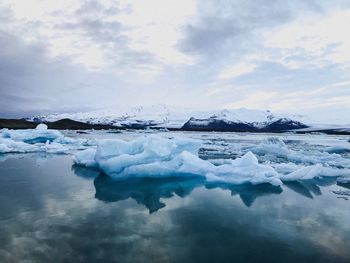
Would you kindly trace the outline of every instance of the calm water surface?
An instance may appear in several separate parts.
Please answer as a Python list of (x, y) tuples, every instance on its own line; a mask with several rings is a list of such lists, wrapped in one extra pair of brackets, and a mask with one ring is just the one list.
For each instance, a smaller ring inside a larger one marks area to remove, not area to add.
[(289, 183), (280, 188), (267, 185), (253, 186), (232, 186), (207, 183), (197, 178), (170, 180), (153, 180), (139, 179), (116, 181), (96, 171), (73, 166), (71, 157), (66, 155), (43, 156), (36, 154), (2, 156), (0, 162), (0, 262), (7, 262), (350, 262), (350, 203), (345, 195), (340, 195), (333, 192), (350, 188), (350, 185), (338, 185), (332, 180), (318, 180)]

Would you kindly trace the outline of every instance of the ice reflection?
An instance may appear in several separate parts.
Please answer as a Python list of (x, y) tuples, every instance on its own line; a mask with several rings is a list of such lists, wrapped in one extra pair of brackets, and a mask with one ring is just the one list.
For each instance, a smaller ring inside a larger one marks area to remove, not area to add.
[(95, 197), (101, 201), (110, 202), (116, 202), (130, 198), (134, 199), (138, 203), (143, 205), (152, 213), (166, 206), (164, 203), (159, 200), (162, 198), (170, 198), (176, 195), (183, 198), (191, 193), (196, 188), (204, 184), (204, 179), (195, 177), (189, 178), (149, 179), (151, 178), (142, 179), (138, 178), (123, 180), (115, 180), (108, 176), (101, 173), (94, 181), (94, 184), (96, 191)]
[(208, 183), (206, 186), (207, 189), (219, 188), (225, 190), (230, 190), (232, 196), (236, 195), (240, 195), (239, 196), (245, 206), (250, 207), (251, 207), (255, 200), (260, 197), (270, 195), (276, 195), (281, 194), (283, 190), (280, 186), (273, 186), (269, 184), (251, 185), (249, 184), (239, 185), (221, 184), (215, 183)]
[(308, 180), (285, 182), (283, 187), (266, 184), (255, 185), (249, 184), (235, 185), (226, 183), (210, 182), (201, 177), (156, 178), (135, 178), (115, 179), (102, 173), (96, 169), (89, 168), (73, 165), (72, 169), (76, 175), (83, 178), (92, 180), (96, 191), (95, 198), (101, 201), (108, 202), (117, 202), (131, 198), (148, 209), (149, 213), (153, 213), (167, 206), (161, 199), (169, 199), (175, 196), (183, 198), (191, 194), (193, 190), (200, 187), (204, 187), (209, 190), (216, 189), (229, 190), (232, 196), (238, 195), (245, 206), (250, 207), (254, 204), (255, 200), (261, 197), (271, 195), (278, 195), (282, 193), (284, 189), (288, 189), (301, 196), (311, 200), (318, 196), (322, 196), (322, 187), (333, 185), (338, 185), (345, 188), (350, 188), (349, 184), (337, 182), (335, 178), (328, 177)]
[(76, 175), (82, 178), (89, 179), (93, 179), (97, 177), (101, 172), (97, 169), (84, 167), (76, 165), (73, 165), (72, 168), (72, 170), (75, 174)]
[[(350, 256), (348, 248), (350, 233), (349, 218), (349, 201), (345, 200), (349, 191), (349, 184), (338, 182), (333, 178), (305, 181), (293, 186), (274, 187), (270, 185), (243, 185), (213, 184), (198, 178), (187, 178), (159, 180), (141, 179), (123, 180), (117, 181), (95, 170), (73, 167), (70, 158), (61, 155), (46, 159), (45, 165), (39, 165), (35, 156), (23, 158), (10, 158), (0, 164), (0, 244), (0, 262), (200, 262), (350, 262)], [(149, 215), (146, 211), (155, 212)], [(130, 200), (120, 202), (126, 198)], [(140, 205), (130, 199), (136, 200)]]

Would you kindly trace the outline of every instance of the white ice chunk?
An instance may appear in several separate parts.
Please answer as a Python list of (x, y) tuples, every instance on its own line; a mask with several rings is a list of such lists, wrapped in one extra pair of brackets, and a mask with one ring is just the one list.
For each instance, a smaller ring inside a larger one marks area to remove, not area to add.
[(168, 139), (157, 135), (141, 136), (133, 141), (113, 140), (104, 140), (100, 141), (96, 151), (92, 150), (81, 152), (75, 155), (74, 162), (83, 166), (94, 166), (96, 161), (97, 166), (105, 173), (116, 178), (141, 177), (162, 177), (185, 176), (202, 176), (211, 181), (215, 181), (226, 182), (235, 184), (250, 183), (254, 184), (265, 183), (270, 183), (274, 185), (279, 185), (282, 183), (276, 171), (271, 166), (259, 164), (258, 160), (255, 155), (251, 152), (246, 153), (243, 157), (233, 160), (226, 164), (216, 166), (210, 162), (199, 158), (198, 153), (200, 147), (203, 142), (198, 140), (178, 138)]
[(50, 141), (51, 142), (57, 139), (62, 138), (64, 137), (62, 133), (56, 130), (49, 130), (45, 124), (39, 124), (36, 129), (11, 130), (5, 129), (1, 131), (1, 137), (11, 139), (15, 141), (20, 141), (31, 144), (40, 143), (46, 143), (46, 141)]
[(84, 150), (83, 150), (76, 153), (73, 158), (74, 163), (84, 166), (89, 167), (97, 167), (97, 162), (95, 161), (96, 149), (92, 148)]
[(325, 150), (326, 152), (331, 153), (335, 153), (339, 154), (346, 153), (350, 152), (350, 146), (330, 146), (332, 147), (327, 147)]
[(15, 141), (11, 139), (4, 138), (0, 138), (0, 153), (14, 153), (18, 152), (19, 153), (32, 152), (36, 151), (36, 147), (33, 145), (25, 143), (21, 141)]
[(49, 127), (45, 124), (41, 123), (36, 126), (36, 130), (42, 131), (46, 131), (48, 128)]
[(314, 150), (310, 149), (297, 151), (289, 149), (285, 143), (279, 138), (275, 137), (269, 137), (261, 142), (258, 146), (252, 147), (251, 150), (255, 153), (259, 155), (266, 155), (274, 158), (278, 157), (295, 163), (310, 164), (317, 164), (321, 163), (325, 165), (335, 166), (337, 167), (341, 166), (344, 168), (350, 168), (350, 163), (348, 159), (344, 158), (340, 155), (335, 153), (329, 153), (324, 151)]
[(309, 166), (300, 168), (297, 170), (286, 175), (282, 176), (282, 180), (285, 181), (291, 181), (303, 179), (312, 179), (316, 177), (320, 176), (323, 168), (322, 165), (318, 164), (317, 165)]
[(0, 153), (16, 153), (37, 152), (60, 153), (66, 153), (70, 150), (79, 149), (85, 148), (89, 144), (87, 140), (79, 139), (69, 138), (63, 135), (60, 131), (47, 129), (47, 125), (43, 124), (39, 124), (35, 129), (16, 130), (12, 130), (4, 129), (0, 130)]
[(350, 169), (340, 169), (329, 167), (324, 167), (324, 166), (320, 164), (316, 164), (316, 165), (309, 166), (305, 166), (300, 168), (295, 171), (285, 175), (282, 175), (281, 178), (282, 181), (286, 181), (305, 180), (312, 179), (320, 177), (339, 177), (346, 178), (350, 176)]

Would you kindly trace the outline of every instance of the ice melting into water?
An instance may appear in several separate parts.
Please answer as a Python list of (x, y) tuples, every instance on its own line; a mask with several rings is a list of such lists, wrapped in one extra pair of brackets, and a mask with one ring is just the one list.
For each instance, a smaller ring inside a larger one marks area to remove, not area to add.
[(47, 125), (43, 124), (39, 124), (36, 129), (14, 130), (4, 129), (0, 130), (0, 153), (17, 153), (36, 152), (59, 153), (65, 153), (72, 149), (80, 149), (85, 147), (83, 146), (88, 144), (86, 140), (69, 138), (64, 136), (60, 131), (48, 129)]

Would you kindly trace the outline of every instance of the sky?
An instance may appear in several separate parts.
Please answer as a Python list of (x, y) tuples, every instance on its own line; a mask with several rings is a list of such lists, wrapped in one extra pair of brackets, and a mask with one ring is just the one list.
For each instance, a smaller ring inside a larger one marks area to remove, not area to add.
[(202, 110), (206, 109), (241, 108), (269, 110), (276, 112), (298, 113), (319, 116), (345, 116), (346, 112), (350, 113), (350, 0), (343, 0), (141, 0), (112, 1), (108, 0), (1, 0), (0, 8), (0, 117), (23, 117), (41, 113), (86, 111), (119, 107), (161, 104)]

